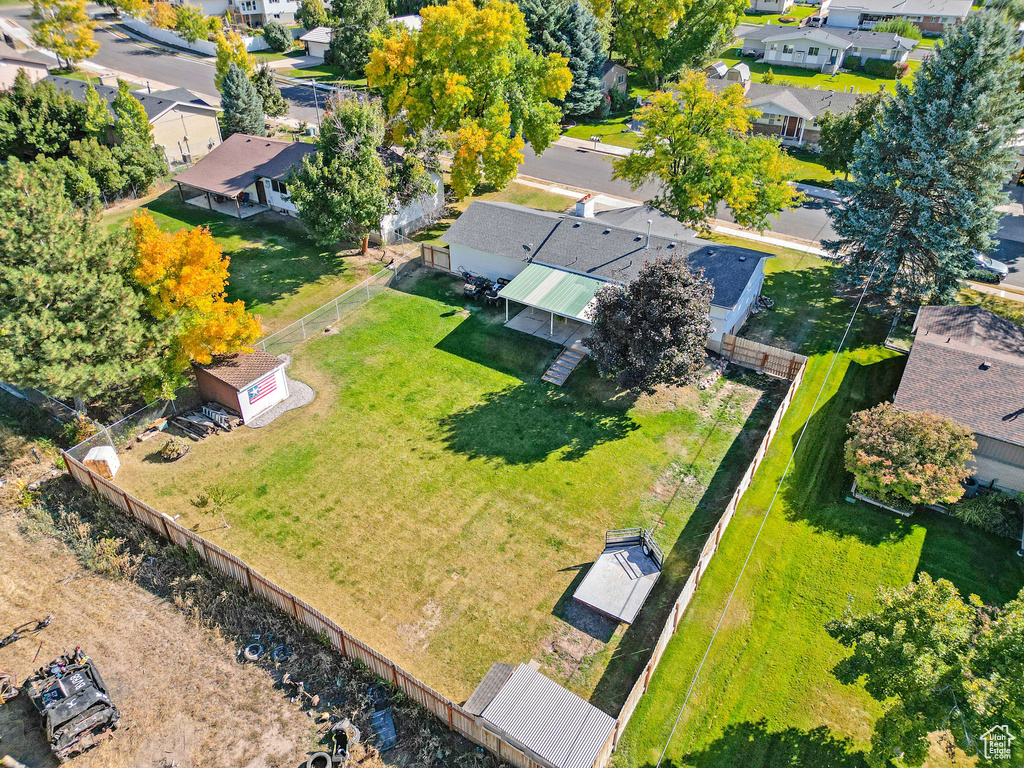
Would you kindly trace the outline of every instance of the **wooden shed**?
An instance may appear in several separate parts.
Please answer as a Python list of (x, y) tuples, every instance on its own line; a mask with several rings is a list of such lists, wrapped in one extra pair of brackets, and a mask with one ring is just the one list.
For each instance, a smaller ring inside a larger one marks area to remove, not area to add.
[(237, 353), (216, 359), (210, 364), (193, 366), (199, 390), (204, 400), (217, 402), (240, 413), (244, 423), (287, 398), (289, 394), (284, 361), (263, 351), (257, 350), (250, 353)]

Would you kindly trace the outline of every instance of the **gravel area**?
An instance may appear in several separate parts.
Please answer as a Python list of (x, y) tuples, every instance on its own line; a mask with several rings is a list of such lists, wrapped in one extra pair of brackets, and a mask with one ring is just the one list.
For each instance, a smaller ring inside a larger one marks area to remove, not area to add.
[[(289, 377), (286, 371), (286, 378), (288, 386), (289, 396), (255, 418), (247, 422), (246, 426), (256, 429), (267, 426), (282, 414), (310, 403), (315, 397), (315, 391), (308, 385)], [(287, 369), (291, 362), (291, 357), (285, 353), (278, 357), (284, 361)]]

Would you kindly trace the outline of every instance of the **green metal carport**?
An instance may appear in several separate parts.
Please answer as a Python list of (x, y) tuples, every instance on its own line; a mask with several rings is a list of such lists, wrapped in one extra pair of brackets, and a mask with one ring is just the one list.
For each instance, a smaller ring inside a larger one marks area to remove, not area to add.
[(499, 297), (505, 299), (506, 323), (509, 319), (508, 303), (512, 301), (547, 312), (551, 315), (551, 332), (553, 335), (554, 315), (592, 325), (586, 311), (593, 301), (596, 291), (607, 284), (605, 281), (538, 264), (530, 264), (499, 292)]

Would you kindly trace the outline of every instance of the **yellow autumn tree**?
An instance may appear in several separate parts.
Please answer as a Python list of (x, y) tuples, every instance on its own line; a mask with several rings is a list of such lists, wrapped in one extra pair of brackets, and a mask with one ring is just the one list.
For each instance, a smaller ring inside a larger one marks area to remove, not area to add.
[(136, 259), (134, 277), (147, 294), (149, 312), (158, 323), (167, 323), (172, 326), (170, 347), (166, 358), (164, 390), (180, 385), (190, 362), (209, 363), (214, 356), (249, 350), (262, 333), (259, 318), (246, 311), (243, 301), (228, 302), (225, 297), (229, 260), (205, 226), (171, 233), (160, 231), (149, 212), (140, 212), (131, 219), (129, 229)]
[(396, 142), (432, 127), (446, 134), (454, 155), (451, 175), (456, 195), (467, 196), (481, 181), (500, 189), (515, 177), (517, 167), (523, 160), (524, 141), (529, 141), (534, 151), (540, 154), (559, 136), (561, 111), (552, 101), (563, 99), (573, 83), (566, 59), (559, 54), (539, 55), (529, 48), (527, 23), (516, 4), (507, 0), (491, 0), (478, 9), (472, 0), (453, 0), (446, 5), (421, 8), (422, 28), (414, 33), (402, 25), (393, 25), (387, 33), (375, 32), (367, 73), (369, 85), (382, 91), (389, 116), (393, 121)]

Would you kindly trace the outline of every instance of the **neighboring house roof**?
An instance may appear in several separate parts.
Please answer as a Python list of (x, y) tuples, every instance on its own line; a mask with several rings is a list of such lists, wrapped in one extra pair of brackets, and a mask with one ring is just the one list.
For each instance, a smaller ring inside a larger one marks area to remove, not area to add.
[(293, 168), (300, 165), (304, 156), (318, 152), (314, 145), (303, 142), (295, 142), (238, 134), (233, 134), (192, 166), (174, 177), (174, 181), (202, 190), (217, 194), (235, 197), (260, 178), (283, 179), (289, 175)]
[(918, 312), (915, 338), (894, 403), (899, 408), (911, 411), (932, 411), (948, 417), (978, 434), (1024, 446), (1024, 328), (979, 307), (922, 307)]
[(0, 39), (0, 60), (21, 64), (32, 65), (48, 69), (56, 64), (53, 61), (34, 51), (19, 51), (8, 45)]
[[(162, 95), (145, 93), (140, 91), (132, 91), (132, 95), (143, 105), (150, 123), (182, 102)], [(84, 102), (90, 82), (49, 75), (46, 80), (62, 91), (69, 93), (75, 100)], [(118, 93), (118, 89), (93, 82), (92, 86), (107, 103), (110, 114), (114, 116), (113, 103)], [(214, 107), (189, 104), (189, 106), (215, 110)]]
[(196, 366), (208, 374), (240, 391), (245, 387), (258, 379), (285, 364), (281, 359), (261, 350), (256, 350), (250, 353), (237, 353), (219, 358), (209, 364)]
[[(769, 85), (761, 83), (751, 82), (745, 95), (750, 105), (759, 104), (762, 111), (769, 111), (764, 108), (770, 103), (776, 103), (802, 116), (809, 115), (813, 118), (819, 118), (827, 112), (837, 114), (845, 112), (855, 107), (857, 95), (853, 93), (779, 85)], [(717, 79), (708, 79), (708, 86), (718, 91), (738, 83)], [(795, 112), (797, 103), (801, 112)]]
[(780, 25), (766, 24), (743, 34), (743, 41), (777, 42), (797, 40), (809, 40), (845, 50), (853, 47), (882, 50), (914, 50), (918, 41), (891, 33), (836, 29), (826, 29), (807, 27), (794, 29)]
[(422, 17), (416, 13), (411, 15), (405, 15), (391, 18), (388, 22), (393, 23), (402, 24), (411, 31), (417, 31), (421, 29), (422, 23)]
[(325, 26), (319, 26), (307, 32), (299, 38), (300, 41), (326, 44), (330, 43), (333, 31), (331, 27)]
[(463, 706), (462, 709), (472, 716), (479, 716), (494, 699), (502, 687), (515, 671), (515, 665), (495, 661), (491, 668)]
[(192, 106), (205, 107), (220, 110), (216, 105), (211, 104), (196, 94), (184, 88), (174, 88), (166, 90), (153, 92), (152, 96), (157, 96), (161, 98)]
[(601, 78), (605, 76), (611, 72), (617, 70), (625, 71), (625, 67), (618, 63), (610, 60), (606, 60), (600, 71)]
[(520, 664), (504, 684), (480, 717), (488, 729), (499, 732), (554, 768), (590, 768), (611, 735), (616, 720), (526, 664)]
[(965, 17), (972, 7), (972, 0), (833, 0), (829, 7), (829, 12), (844, 11), (883, 15), (899, 15), (948, 16)]
[[(739, 300), (760, 260), (770, 256), (754, 250), (716, 244), (685, 234), (693, 231), (682, 228), (678, 237), (655, 234), (653, 223), (649, 245), (646, 230), (646, 213), (619, 214), (626, 226), (609, 223), (603, 214), (590, 218), (544, 211), (512, 204), (475, 201), (440, 238), (447, 243), (516, 260), (533, 262), (624, 284), (635, 278), (644, 264), (652, 258), (677, 254), (687, 256), (691, 269), (703, 269), (705, 276), (714, 286), (713, 305), (731, 309)], [(668, 224), (660, 220), (659, 231), (666, 233)], [(452, 268), (462, 266), (453, 261)]]

